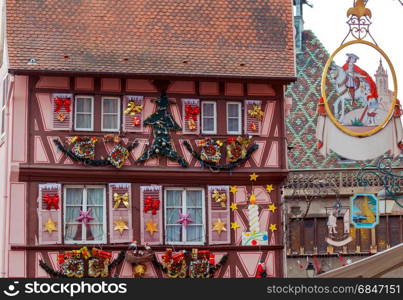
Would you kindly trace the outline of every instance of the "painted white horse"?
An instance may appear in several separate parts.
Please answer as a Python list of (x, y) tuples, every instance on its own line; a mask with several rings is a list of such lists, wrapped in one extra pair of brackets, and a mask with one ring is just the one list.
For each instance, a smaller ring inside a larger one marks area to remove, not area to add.
[[(345, 112), (345, 105), (346, 101), (352, 101), (351, 95), (346, 87), (347, 72), (343, 68), (339, 66), (332, 66), (329, 73), (331, 82), (336, 89), (338, 96), (333, 105), (335, 117), (342, 123), (344, 118)], [(369, 84), (365, 79), (358, 76), (360, 82), (360, 86), (355, 92), (355, 98), (357, 102), (365, 103), (367, 102), (367, 98), (370, 94), (370, 88)]]

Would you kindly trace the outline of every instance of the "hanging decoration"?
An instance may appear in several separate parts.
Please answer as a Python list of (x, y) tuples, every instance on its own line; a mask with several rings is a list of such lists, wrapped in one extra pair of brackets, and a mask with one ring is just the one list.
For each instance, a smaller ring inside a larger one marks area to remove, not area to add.
[(159, 100), (153, 100), (151, 101), (157, 103), (157, 111), (154, 113), (143, 122), (144, 126), (151, 126), (153, 130), (153, 142), (140, 157), (136, 162), (144, 162), (151, 158), (155, 158), (161, 156), (165, 157), (172, 161), (178, 162), (183, 167), (187, 167), (189, 166), (188, 162), (173, 149), (170, 134), (169, 136), (169, 131), (178, 131), (182, 129), (174, 120), (168, 109), (169, 105), (173, 102), (168, 99), (165, 93), (162, 93)]
[(256, 135), (260, 134), (262, 119), (263, 121), (264, 112), (262, 108), (262, 101), (258, 100), (245, 100), (245, 131), (247, 134)]
[(266, 190), (269, 194), (270, 193), (274, 190), (274, 188), (272, 184), (267, 184), (266, 186)]
[(84, 211), (80, 209), (80, 214), (78, 218), (76, 220), (83, 223), (83, 224), (88, 225), (90, 221), (94, 220), (94, 217), (90, 216), (91, 210), (91, 208), (90, 208), (86, 211)]
[(211, 197), (217, 203), (219, 203), (222, 208), (226, 208), (226, 206), (227, 198), (226, 193), (221, 193), (217, 190), (214, 190)]
[(51, 195), (48, 193), (47, 193), (43, 195), (43, 202), (47, 203), (46, 204), (46, 209), (51, 211), (52, 207), (57, 210), (59, 209), (59, 195), (60, 194), (56, 193), (52, 195)]
[(212, 231), (218, 232), (216, 233), (220, 236), (223, 231), (225, 232), (227, 231), (226, 224), (227, 223), (223, 222), (219, 217), (215, 222), (212, 223), (213, 227)]
[(133, 277), (138, 278), (143, 278), (147, 270), (147, 268), (146, 264), (155, 260), (155, 256), (153, 251), (151, 249), (146, 243), (145, 247), (145, 251), (138, 249), (137, 243), (135, 240), (129, 247), (129, 251), (126, 252), (125, 260), (129, 263), (133, 265), (132, 266)]
[[(82, 162), (85, 164), (93, 166), (104, 166), (111, 165), (117, 168), (121, 168), (129, 157), (129, 153), (138, 145), (137, 141), (132, 143), (126, 147), (120, 144), (116, 145), (108, 155), (106, 159), (98, 160), (94, 159), (95, 155), (95, 142), (96, 138), (85, 138), (75, 137), (70, 140), (74, 145), (72, 150), (68, 150), (58, 139), (53, 140), (59, 151), (63, 152), (65, 154), (70, 158), (76, 161)], [(85, 142), (79, 142), (79, 146), (76, 146), (78, 141), (82, 141), (80, 140), (85, 140)]]
[(186, 228), (188, 225), (188, 224), (193, 222), (190, 216), (190, 213), (186, 214), (181, 214), (183, 213), (179, 212), (179, 220), (175, 223), (180, 224)]
[(44, 225), (44, 229), (45, 233), (46, 231), (50, 234), (52, 234), (53, 231), (57, 231), (57, 222), (53, 221), (52, 218), (49, 217), (47, 221)]
[[(326, 242), (330, 245), (337, 247), (341, 247), (346, 245), (352, 241), (353, 239), (350, 233), (350, 207), (342, 207), (339, 199), (333, 207), (326, 208), (326, 213), (328, 217), (327, 223), (328, 231), (326, 239)], [(337, 229), (337, 220), (340, 216), (343, 220), (343, 230)]]
[(114, 193), (113, 196), (114, 205), (113, 208), (115, 209), (119, 208), (121, 204), (126, 208), (129, 208), (129, 194), (127, 193), (122, 194), (116, 193)]
[(58, 121), (59, 120), (60, 122), (64, 122), (65, 121), (67, 117), (66, 114), (65, 114), (61, 112), (59, 112), (56, 117)]
[(231, 210), (234, 211), (238, 209), (237, 204), (234, 202), (232, 202), (230, 206)]
[(240, 228), (239, 224), (236, 222), (231, 222), (231, 230), (232, 228), (235, 232), (238, 228)]
[(55, 97), (54, 100), (55, 104), (54, 108), (54, 112), (59, 112), (63, 107), (66, 112), (71, 112), (71, 102), (72, 104), (71, 98), (65, 97), (66, 98), (59, 97)]
[(127, 108), (125, 109), (124, 114), (132, 116), (135, 116), (143, 111), (143, 106), (142, 104), (138, 104), (136, 101), (130, 100), (129, 101), (127, 105)]
[(256, 182), (256, 181), (259, 176), (260, 175), (255, 174), (257, 173), (253, 173), (249, 175), (251, 183), (252, 182)]
[(208, 250), (204, 250), (192, 249), (191, 253), (184, 251), (174, 253), (171, 248), (168, 248), (162, 258), (162, 263), (155, 262), (169, 278), (212, 278), (219, 269), (226, 263), (228, 256), (224, 255), (216, 265), (215, 255)]
[(126, 107), (123, 114), (123, 130), (129, 132), (142, 132), (143, 130), (142, 124), (145, 104), (144, 96), (129, 95), (125, 95), (123, 99), (123, 105)]
[(351, 199), (351, 217), (352, 223), (355, 228), (374, 228), (379, 222), (379, 201), (377, 197), (373, 194), (365, 193), (359, 193), (354, 195)]
[(234, 137), (229, 137), (227, 140), (227, 160), (230, 162), (235, 162), (246, 157), (247, 153), (247, 149), (248, 147), (252, 142), (251, 138), (247, 137), (242, 137), (240, 136), (236, 138)]
[(230, 186), (230, 191), (234, 196), (236, 194), (238, 190), (237, 187), (238, 186)]
[(160, 200), (158, 199), (153, 199), (151, 195), (147, 195), (144, 201), (144, 213), (151, 211), (152, 215), (156, 215), (160, 207)]
[(125, 220), (121, 218), (118, 219), (113, 222), (115, 226), (114, 225), (114, 230), (117, 231), (119, 231), (120, 235), (122, 235), (124, 231), (129, 229), (127, 225), (128, 222)]
[(214, 139), (203, 139), (199, 145), (202, 149), (200, 154), (194, 151), (192, 147), (188, 141), (184, 141), (183, 143), (187, 150), (191, 153), (194, 158), (200, 162), (202, 167), (207, 167), (214, 171), (218, 171), (231, 170), (241, 165), (250, 159), (253, 153), (258, 149), (258, 145), (256, 144), (251, 145), (246, 152), (245, 156), (227, 164), (219, 165), (218, 163), (221, 158), (221, 154), (220, 149), (223, 144), (220, 140), (218, 145)]
[(270, 204), (268, 207), (268, 210), (272, 212), (272, 213), (276, 213), (275, 212), (277, 208), (278, 207), (274, 204)]
[(152, 221), (149, 221), (145, 223), (146, 227), (146, 229), (144, 229), (152, 235), (156, 232), (158, 232), (158, 225), (157, 223)]
[(252, 109), (249, 109), (248, 111), (248, 115), (252, 118), (257, 119), (255, 120), (261, 121), (264, 115), (264, 113), (261, 107), (261, 105), (257, 104), (252, 104)]
[(272, 233), (273, 232), (277, 230), (277, 225), (275, 224), (270, 224), (269, 229)]
[[(116, 259), (112, 260), (112, 253), (107, 251), (101, 250), (93, 247), (90, 251), (87, 247), (83, 247), (77, 250), (66, 251), (58, 256), (57, 260), (58, 264), (58, 272), (42, 260), (39, 261), (39, 265), (53, 278), (74, 278), (97, 277), (106, 277), (110, 276), (112, 270), (122, 263), (125, 257), (125, 251), (121, 251)], [(86, 265), (88, 265), (88, 270), (86, 274)]]
[(184, 133), (198, 133), (199, 125), (199, 118), (200, 114), (199, 99), (182, 99), (184, 107)]
[[(355, 1), (354, 6), (348, 10), (348, 25), (350, 30), (340, 46), (329, 58), (322, 73), (321, 96), (318, 106), (318, 119), (316, 133), (320, 153), (325, 156), (329, 155), (332, 151), (344, 158), (359, 161), (374, 159), (389, 151), (394, 158), (402, 154), (399, 145), (403, 138), (403, 130), (399, 111), (400, 107), (397, 97), (397, 79), (393, 65), (386, 53), (379, 47), (370, 32), (372, 12), (366, 6), (366, 1)], [(372, 62), (373, 66), (380, 57), (378, 69), (371, 69), (371, 63), (366, 66), (360, 65), (360, 61)], [(345, 58), (345, 63), (339, 66), (338, 62)], [(389, 88), (389, 82), (393, 82), (393, 87)], [(350, 37), (351, 41), (345, 41)]]

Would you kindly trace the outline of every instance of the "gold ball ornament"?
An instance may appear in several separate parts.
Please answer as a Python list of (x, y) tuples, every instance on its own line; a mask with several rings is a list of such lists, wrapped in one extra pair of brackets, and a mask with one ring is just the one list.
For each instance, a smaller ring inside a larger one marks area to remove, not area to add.
[(141, 264), (137, 264), (133, 266), (133, 276), (136, 278), (141, 278), (145, 275), (146, 271), (146, 269), (147, 269), (145, 265)]

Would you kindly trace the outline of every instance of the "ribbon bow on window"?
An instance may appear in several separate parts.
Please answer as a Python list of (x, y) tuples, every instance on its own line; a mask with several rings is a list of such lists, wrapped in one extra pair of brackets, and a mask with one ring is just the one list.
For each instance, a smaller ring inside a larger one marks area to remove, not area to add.
[(118, 194), (119, 193), (114, 193), (113, 197), (114, 203), (114, 207), (112, 208), (117, 209), (120, 205), (121, 202), (126, 208), (129, 208), (129, 197), (128, 193), (126, 193), (122, 195)]
[(188, 104), (186, 105), (185, 106), (185, 120), (189, 120), (192, 119), (193, 121), (197, 121), (197, 117), (200, 113), (200, 109), (199, 106), (193, 106)]
[(126, 110), (124, 112), (125, 114), (133, 116), (139, 113), (143, 110), (143, 105), (139, 104), (134, 103), (136, 102), (131, 101), (129, 102), (128, 102)]
[(151, 196), (149, 195), (148, 195), (145, 200), (144, 203), (144, 213), (147, 213), (150, 209), (152, 213), (152, 215), (156, 215), (156, 213), (159, 209), (160, 204), (160, 200), (153, 200)]
[(59, 209), (59, 196), (60, 195), (56, 194), (52, 196), (48, 194), (45, 194), (43, 198), (43, 200), (47, 205), (46, 209), (49, 210), (52, 208), (52, 205), (56, 210)]
[(226, 202), (227, 200), (226, 193), (221, 193), (221, 194), (216, 190), (214, 190), (212, 196), (212, 198), (224, 208), (226, 207)]
[(53, 112), (59, 112), (62, 107), (64, 107), (66, 111), (67, 112), (71, 112), (71, 107), (70, 109), (71, 103), (71, 99), (69, 98), (63, 98), (57, 97), (54, 99), (56, 106)]
[(254, 118), (259, 121), (261, 121), (263, 117), (264, 113), (262, 110), (260, 105), (253, 104), (253, 109), (248, 110), (248, 115), (253, 118)]

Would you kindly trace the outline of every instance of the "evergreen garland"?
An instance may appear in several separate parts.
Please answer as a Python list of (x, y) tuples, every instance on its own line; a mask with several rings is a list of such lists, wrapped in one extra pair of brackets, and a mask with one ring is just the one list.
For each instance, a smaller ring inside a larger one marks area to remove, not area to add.
[[(70, 158), (73, 160), (77, 161), (82, 162), (87, 165), (96, 166), (103, 166), (112, 165), (111, 161), (107, 159), (99, 160), (94, 159), (84, 158), (78, 156), (70, 150), (65, 148), (63, 144), (57, 139), (54, 139), (53, 141), (57, 147), (59, 151), (63, 152), (65, 154)], [(137, 140), (130, 145), (126, 148), (130, 153), (138, 144)]]
[(253, 145), (248, 149), (246, 154), (244, 158), (241, 158), (236, 161), (223, 165), (218, 165), (215, 163), (202, 160), (200, 154), (193, 150), (189, 142), (188, 141), (184, 141), (183, 143), (186, 148), (192, 155), (192, 156), (200, 162), (202, 166), (205, 166), (215, 171), (231, 170), (232, 169), (244, 163), (250, 159), (253, 153), (257, 150), (259, 146), (256, 144)]
[(168, 99), (164, 91), (159, 98), (151, 101), (157, 104), (157, 111), (147, 118), (144, 122), (144, 126), (152, 126), (153, 132), (153, 142), (138, 159), (137, 162), (143, 162), (149, 159), (161, 156), (167, 157), (169, 160), (177, 162), (183, 167), (187, 167), (189, 166), (188, 162), (175, 151), (172, 147), (171, 138), (168, 131), (178, 131), (182, 128), (177, 124), (168, 110), (170, 104), (175, 103)]

